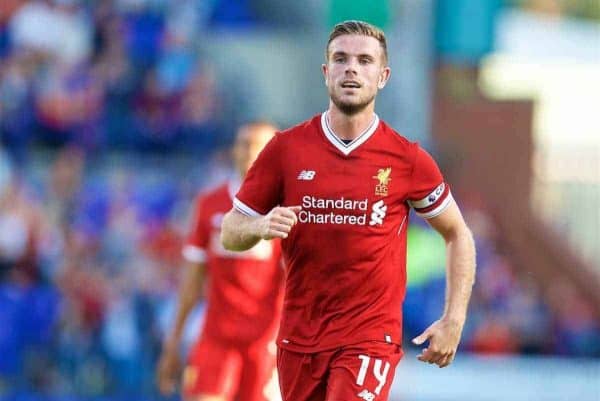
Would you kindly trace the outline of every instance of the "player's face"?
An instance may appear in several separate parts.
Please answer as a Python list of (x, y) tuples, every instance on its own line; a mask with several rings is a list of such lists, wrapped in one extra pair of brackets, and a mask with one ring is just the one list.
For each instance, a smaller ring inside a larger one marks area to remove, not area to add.
[(242, 176), (245, 175), (248, 170), (257, 157), (260, 152), (273, 136), (275, 132), (275, 128), (265, 124), (255, 125), (244, 126), (239, 129), (233, 148), (233, 155), (234, 163), (236, 168)]
[(343, 35), (337, 37), (330, 43), (329, 47), (327, 64), (323, 64), (323, 71), (330, 98), (337, 108), (345, 114), (350, 115), (356, 114), (372, 104), (379, 89), (384, 87), (390, 75), (390, 70), (384, 58), (384, 52), (378, 40), (372, 37), (360, 35)]

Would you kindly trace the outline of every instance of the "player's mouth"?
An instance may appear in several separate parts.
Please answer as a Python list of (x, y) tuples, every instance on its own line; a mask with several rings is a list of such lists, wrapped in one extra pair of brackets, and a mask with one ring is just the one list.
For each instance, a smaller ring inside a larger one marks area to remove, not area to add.
[(346, 80), (347, 81), (343, 81), (341, 87), (344, 88), (350, 89), (351, 88), (359, 88), (361, 87), (360, 83), (356, 81)]

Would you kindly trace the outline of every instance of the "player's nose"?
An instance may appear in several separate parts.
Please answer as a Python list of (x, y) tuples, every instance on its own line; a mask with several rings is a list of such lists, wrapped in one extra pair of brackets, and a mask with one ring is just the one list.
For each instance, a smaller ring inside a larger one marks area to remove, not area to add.
[(357, 62), (352, 59), (346, 63), (346, 67), (345, 72), (347, 75), (350, 74), (356, 74), (357, 72)]

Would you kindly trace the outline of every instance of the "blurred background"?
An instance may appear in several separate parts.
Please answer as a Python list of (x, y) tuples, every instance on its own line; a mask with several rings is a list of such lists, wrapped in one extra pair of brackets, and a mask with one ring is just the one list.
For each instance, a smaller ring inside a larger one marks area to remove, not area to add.
[[(460, 353), (452, 368), (440, 370), (414, 362), (417, 350), (406, 343), (407, 355), (399, 367), (391, 401), (600, 400), (600, 1), (590, 0), (308, 0), (302, 2), (263, 0), (0, 0), (0, 400), (160, 400), (152, 379), (163, 333), (172, 319), (177, 278), (183, 265), (180, 250), (195, 193), (230, 175), (228, 147), (238, 124), (258, 117), (272, 120), (286, 128), (327, 109), (327, 97), (320, 71), (327, 35), (334, 23), (347, 19), (363, 19), (384, 28), (388, 37), (393, 79), (377, 99), (378, 114), (411, 140), (419, 141), (437, 157), (475, 235), (478, 249), (478, 275)], [(409, 232), (409, 285), (405, 307), (405, 339), (411, 338), (440, 316), (444, 299), (444, 246), (442, 240), (416, 217)], [(192, 342), (201, 324), (202, 304), (189, 326), (188, 340)]]

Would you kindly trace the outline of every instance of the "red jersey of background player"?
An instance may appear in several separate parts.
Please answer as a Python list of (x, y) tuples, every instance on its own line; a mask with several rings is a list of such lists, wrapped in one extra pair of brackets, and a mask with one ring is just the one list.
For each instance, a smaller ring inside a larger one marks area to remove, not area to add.
[(411, 206), (423, 217), (430, 218), (442, 212), (451, 201), (450, 191), (433, 159), (417, 145), (402, 137), (376, 116), (368, 130), (347, 144), (336, 137), (328, 126), (326, 112), (275, 136), (255, 161), (234, 201), (237, 210), (247, 215), (267, 214), (274, 206), (303, 206), (298, 215), (299, 223), (282, 244), (285, 263), (288, 267), (283, 315), (278, 340), (279, 347), (300, 352), (314, 352), (371, 340), (401, 344), (401, 306), (405, 293), (406, 228), (409, 210)]
[(277, 262), (281, 256), (279, 241), (261, 241), (253, 248), (244, 252), (231, 252), (224, 249), (219, 239), (221, 222), (224, 214), (231, 209), (233, 195), (237, 189), (236, 183), (228, 183), (198, 197), (196, 205), (196, 214), (190, 235), (183, 250), (185, 258), (193, 262), (206, 262), (208, 275), (207, 307), (203, 335), (218, 339), (223, 342), (240, 343), (247, 343), (275, 336), (281, 311), (281, 290), (284, 272), (281, 264)]

